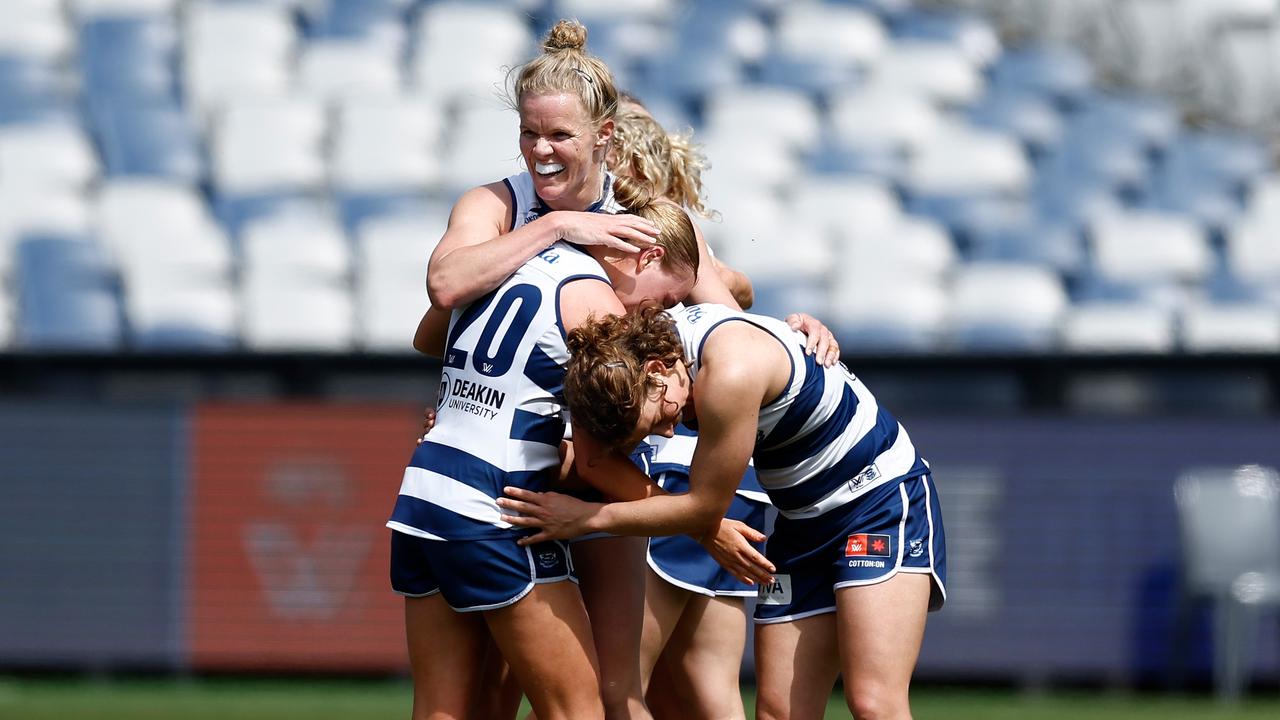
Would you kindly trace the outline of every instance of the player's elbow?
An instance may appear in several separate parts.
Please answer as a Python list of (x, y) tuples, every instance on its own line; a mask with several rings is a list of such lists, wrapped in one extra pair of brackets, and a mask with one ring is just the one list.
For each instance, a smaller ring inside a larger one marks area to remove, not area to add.
[(466, 300), (462, 293), (464, 289), (449, 281), (447, 277), (439, 277), (429, 274), (427, 285), (428, 296), (432, 307), (445, 311), (451, 311), (464, 304)]

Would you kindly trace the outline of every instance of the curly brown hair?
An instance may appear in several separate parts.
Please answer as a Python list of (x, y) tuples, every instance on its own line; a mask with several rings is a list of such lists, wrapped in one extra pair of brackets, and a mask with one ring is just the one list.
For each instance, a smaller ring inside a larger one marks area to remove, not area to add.
[(623, 315), (590, 316), (583, 324), (568, 333), (567, 341), (570, 357), (564, 383), (565, 394), (573, 424), (589, 433), (608, 448), (629, 451), (625, 444), (637, 428), (641, 408), (646, 398), (661, 388), (645, 371), (645, 362), (657, 359), (669, 368), (684, 360), (684, 351), (672, 318), (660, 308), (648, 307)]

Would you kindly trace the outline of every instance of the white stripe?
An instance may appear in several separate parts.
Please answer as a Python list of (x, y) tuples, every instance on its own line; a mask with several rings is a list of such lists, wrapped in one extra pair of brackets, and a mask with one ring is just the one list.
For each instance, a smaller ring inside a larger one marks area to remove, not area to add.
[(500, 519), (502, 511), (496, 504), (495, 499), (480, 491), (446, 476), (421, 468), (411, 466), (406, 468), (399, 494), (416, 498), (431, 503), (456, 514), (482, 522), (489, 523), (500, 528), (510, 528), (513, 526)]
[(926, 515), (929, 529), (928, 538), (929, 566), (929, 572), (940, 591), (944, 604), (947, 596), (945, 585), (937, 574), (935, 561), (934, 550), (935, 535), (931, 503), (932, 484), (930, 475), (927, 474), (920, 479), (924, 482)]
[(687, 466), (691, 465), (697, 441), (696, 437), (684, 435), (676, 435), (670, 438), (662, 436), (651, 436), (645, 440), (654, 447), (653, 459), (654, 463), (669, 463)]
[(395, 521), (388, 521), (385, 525), (389, 528), (405, 534), (428, 540), (439, 541), (448, 541), (444, 538), (433, 534)]
[(875, 458), (873, 463), (880, 472), (880, 480), (854, 488), (850, 482), (843, 482), (826, 496), (809, 506), (790, 511), (779, 509), (779, 512), (789, 519), (795, 520), (813, 518), (849, 503), (872, 489), (900, 478), (912, 469), (915, 463), (916, 451), (904, 428), (899, 423), (897, 439), (892, 446)]
[(852, 386), (859, 401), (858, 408), (845, 429), (835, 441), (814, 455), (788, 467), (768, 470), (756, 469), (761, 485), (767, 489), (780, 489), (797, 486), (837, 463), (855, 445), (874, 428), (878, 419), (878, 403), (862, 384), (855, 382)]
[(754, 502), (767, 505), (771, 504), (766, 492), (739, 489), (735, 491), (737, 495)]
[(756, 624), (777, 624), (794, 621), (818, 615), (837, 612), (837, 608), (834, 606), (774, 618), (753, 618)]

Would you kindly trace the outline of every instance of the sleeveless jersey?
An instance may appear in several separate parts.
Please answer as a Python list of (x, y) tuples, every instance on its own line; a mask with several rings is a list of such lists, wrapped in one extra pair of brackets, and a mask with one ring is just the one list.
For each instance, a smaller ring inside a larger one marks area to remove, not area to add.
[[(538, 218), (552, 210), (545, 205), (537, 195), (534, 189), (531, 176), (526, 172), (506, 177), (503, 181), (510, 192), (513, 200), (510, 231)], [(600, 212), (610, 214), (614, 214), (626, 211), (616, 200), (613, 195), (614, 179), (611, 173), (605, 172), (600, 198), (588, 208), (586, 212)]]
[[(688, 476), (697, 440), (697, 433), (683, 424), (677, 424), (674, 429), (674, 436), (670, 438), (659, 435), (647, 436), (643, 442), (647, 447), (646, 461), (648, 474), (655, 478), (666, 472), (676, 472)], [(769, 504), (768, 497), (754, 474), (749, 469), (740, 482), (736, 494), (754, 502)]]
[(559, 468), (558, 446), (564, 433), (563, 381), (568, 354), (559, 313), (559, 290), (570, 281), (588, 278), (609, 282), (604, 270), (591, 256), (567, 243), (558, 242), (523, 265), (497, 289), (452, 313), (443, 363), (436, 425), (417, 449), (405, 474), (389, 528), (428, 539), (460, 540), (505, 537), (516, 531), (501, 519), (496, 501), (507, 484), (536, 491), (546, 490)]
[(782, 516), (797, 520), (817, 517), (844, 505), (880, 485), (929, 471), (904, 429), (876, 400), (864, 384), (841, 364), (826, 369), (804, 351), (805, 337), (777, 319), (735, 311), (721, 305), (703, 304), (672, 313), (689, 365), (691, 381), (696, 383), (703, 345), (712, 331), (726, 322), (748, 322), (775, 337), (790, 356), (791, 374), (787, 386), (779, 396), (761, 407), (753, 459), (759, 481)]

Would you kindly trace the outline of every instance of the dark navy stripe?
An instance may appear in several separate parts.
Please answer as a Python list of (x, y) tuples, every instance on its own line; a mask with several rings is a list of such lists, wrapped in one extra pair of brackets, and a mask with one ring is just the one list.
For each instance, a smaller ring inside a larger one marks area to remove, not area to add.
[(458, 338), (484, 311), (496, 297), (498, 289), (496, 289), (466, 306), (461, 312), (456, 322), (454, 322), (448, 337), (448, 348), (452, 348)]
[(504, 486), (509, 485), (537, 491), (545, 490), (556, 473), (558, 468), (549, 468), (537, 471), (506, 472), (482, 459), (456, 448), (427, 440), (417, 446), (409, 465), (431, 471), (452, 479), (495, 498), (500, 495)]
[(499, 528), (491, 524), (460, 515), (434, 504), (412, 496), (398, 495), (390, 520), (414, 528), (420, 529), (448, 540), (478, 539), (510, 536), (518, 531)]
[(783, 416), (769, 433), (757, 445), (757, 449), (765, 449), (778, 445), (795, 436), (818, 408), (824, 393), (826, 373), (825, 369), (818, 365), (814, 356), (805, 356), (805, 369), (806, 375), (802, 387)]
[(540, 346), (534, 345), (524, 369), (524, 376), (549, 394), (557, 398), (563, 398), (563, 386), (566, 369), (548, 355)]
[(511, 222), (508, 231), (516, 229), (516, 224), (518, 217), (518, 201), (516, 192), (512, 184), (509, 179), (504, 178), (503, 182), (511, 196)]
[[(817, 454), (836, 441), (845, 432), (856, 413), (859, 403), (856, 393), (848, 383), (844, 383), (842, 397), (834, 413), (821, 424), (803, 436), (775, 450), (758, 449), (752, 455), (757, 468), (766, 470), (779, 469), (789, 467)], [(813, 398), (806, 391), (810, 386), (808, 382), (784, 418), (784, 422), (799, 405), (807, 406)], [(816, 411), (816, 400), (815, 405), (803, 413), (802, 420), (812, 417)], [(820, 401), (822, 388), (818, 388)]]
[(563, 323), (561, 312), (561, 308), (560, 295), (565, 285), (572, 281), (586, 279), (591, 279), (600, 281), (612, 288), (611, 283), (606, 276), (600, 276), (588, 274), (578, 274), (564, 278), (557, 287), (555, 301), (556, 323), (562, 338), (567, 338), (567, 332)]
[(896, 420), (886, 412), (881, 411), (878, 415), (876, 425), (835, 464), (796, 486), (779, 489), (768, 489), (768, 495), (775, 506), (784, 510), (797, 510), (813, 504), (842, 484), (850, 480), (868, 466), (897, 439), (899, 425)]
[(687, 426), (683, 422), (675, 424), (674, 429), (674, 435), (680, 436), (697, 437), (697, 432)]
[[(747, 317), (741, 316), (733, 316), (720, 319), (707, 328), (700, 341), (695, 354), (690, 357), (701, 358), (704, 346), (714, 329), (727, 322), (734, 321), (740, 321), (745, 322), (758, 328), (779, 342), (787, 352), (789, 361), (791, 365), (788, 379), (783, 391), (779, 395), (763, 405), (763, 407), (776, 402), (784, 396), (794, 380), (795, 372), (794, 362), (791, 358), (791, 354), (786, 343), (769, 329)], [(696, 430), (696, 420), (692, 424)]]
[(558, 417), (543, 415), (523, 410), (515, 409), (510, 435), (510, 439), (542, 443), (558, 448), (563, 437), (565, 426), (564, 422)]

